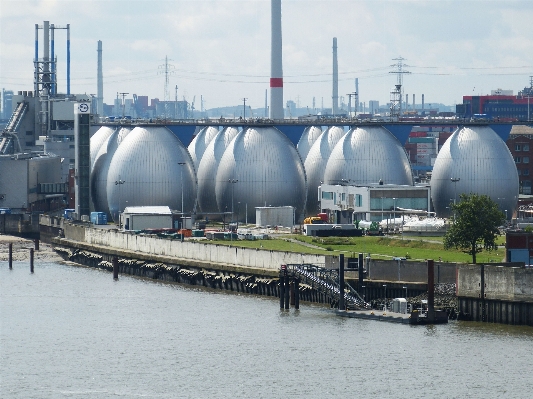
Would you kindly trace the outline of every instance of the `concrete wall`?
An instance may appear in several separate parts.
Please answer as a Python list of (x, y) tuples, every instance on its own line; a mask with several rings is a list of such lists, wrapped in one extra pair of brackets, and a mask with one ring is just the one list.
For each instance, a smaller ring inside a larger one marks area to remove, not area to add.
[[(533, 268), (526, 268), (484, 265), (485, 275), (485, 299), (489, 300), (533, 302)], [(457, 282), (457, 293), (458, 297), (480, 298), (481, 292), (481, 265), (462, 265), (458, 267)]]
[(97, 245), (158, 255), (167, 256), (190, 260), (214, 263), (219, 263), (249, 267), (271, 269), (278, 269), (282, 264), (295, 263), (309, 263), (319, 265), (325, 264), (325, 255), (312, 255), (256, 249), (239, 248), (226, 245), (219, 245), (211, 243), (206, 243), (163, 239), (146, 235), (139, 235), (112, 230), (93, 228), (84, 225), (66, 224), (64, 226), (65, 239), (83, 242), (93, 245)]
[[(420, 282), (427, 283), (428, 277), (426, 262), (405, 261), (385, 260), (378, 260), (370, 259), (367, 266), (368, 279), (375, 280), (414, 282)], [(456, 269), (457, 265), (454, 263), (449, 263), (435, 262), (434, 266), (435, 274), (435, 283), (455, 283), (456, 279)]]

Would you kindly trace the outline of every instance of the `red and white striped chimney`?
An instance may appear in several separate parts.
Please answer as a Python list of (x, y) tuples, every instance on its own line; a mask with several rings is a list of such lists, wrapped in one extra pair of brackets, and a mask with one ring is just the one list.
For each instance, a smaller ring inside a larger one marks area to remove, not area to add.
[(283, 92), (283, 79), (282, 56), (282, 39), (281, 16), (281, 0), (271, 0), (271, 56), (270, 101), (270, 119), (284, 119)]

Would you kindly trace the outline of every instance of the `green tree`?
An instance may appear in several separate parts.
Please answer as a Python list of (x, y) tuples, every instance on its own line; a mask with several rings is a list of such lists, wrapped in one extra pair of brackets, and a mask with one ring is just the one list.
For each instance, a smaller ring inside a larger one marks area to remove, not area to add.
[(455, 220), (444, 237), (444, 249), (459, 249), (468, 254), (472, 255), (472, 262), (476, 264), (476, 254), (486, 250), (492, 250), (497, 249), (496, 236), (498, 233), (498, 227), (505, 221), (505, 216), (503, 212), (499, 210), (498, 205), (486, 195), (468, 194), (461, 194), (460, 201), (456, 204), (451, 204), (452, 211), (454, 212)]

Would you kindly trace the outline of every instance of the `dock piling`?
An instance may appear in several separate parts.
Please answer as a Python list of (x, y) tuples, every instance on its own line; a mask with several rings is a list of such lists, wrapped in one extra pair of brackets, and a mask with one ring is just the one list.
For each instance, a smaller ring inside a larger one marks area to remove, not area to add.
[(345, 287), (344, 272), (344, 254), (340, 254), (339, 257), (339, 300), (338, 307), (339, 305), (339, 310), (346, 310), (344, 296)]
[(13, 244), (11, 243), (9, 243), (9, 251), (8, 249), (9, 254), (8, 256), (9, 270), (12, 270), (13, 256)]
[(113, 270), (113, 278), (114, 280), (118, 280), (119, 269), (118, 264), (118, 257), (114, 257), (112, 258)]
[(427, 260), (428, 274), (428, 320), (431, 324), (435, 320), (434, 299), (435, 286), (434, 283), (434, 261), (430, 259)]
[(286, 265), (282, 265), (280, 271), (279, 283), (280, 303), (280, 309), (282, 310), (284, 309), (285, 293), (285, 289), (284, 270), (286, 273)]
[(299, 280), (300, 279), (296, 278), (294, 280), (294, 293), (295, 301), (294, 303), (295, 309), (299, 309), (300, 294), (299, 287)]
[(285, 281), (285, 309), (288, 310), (290, 309), (290, 282), (288, 273), (286, 273), (284, 277)]
[(33, 275), (34, 271), (34, 249), (32, 248), (30, 248), (30, 271)]
[(39, 238), (36, 238), (34, 241), (35, 250), (37, 251), (39, 250), (39, 246), (40, 242)]

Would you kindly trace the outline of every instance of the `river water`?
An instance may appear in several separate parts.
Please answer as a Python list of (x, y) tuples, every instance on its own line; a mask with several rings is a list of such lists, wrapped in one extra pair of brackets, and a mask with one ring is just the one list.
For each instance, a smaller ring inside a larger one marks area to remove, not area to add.
[(217, 292), (123, 276), (116, 282), (108, 272), (58, 263), (38, 263), (32, 276), (27, 263), (15, 262), (13, 271), (8, 270), (6, 262), (0, 262), (0, 398), (7, 398), (245, 398), (533, 398), (533, 328), (463, 322), (434, 326), (411, 326), (336, 317), (328, 309), (303, 303), (299, 311), (280, 311), (277, 299)]

